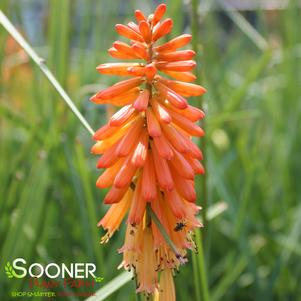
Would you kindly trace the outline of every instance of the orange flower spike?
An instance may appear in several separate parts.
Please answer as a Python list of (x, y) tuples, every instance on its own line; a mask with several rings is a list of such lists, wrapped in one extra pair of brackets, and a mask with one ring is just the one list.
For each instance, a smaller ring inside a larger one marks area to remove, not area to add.
[[(96, 165), (100, 168), (107, 168), (97, 180), (97, 186), (101, 188), (111, 187), (104, 199), (104, 203), (112, 205), (100, 223), (107, 232), (101, 242), (106, 242), (118, 228), (124, 216), (128, 213), (126, 236), (124, 245), (120, 250), (123, 254), (122, 266), (126, 269), (135, 270), (138, 286), (137, 291), (155, 295), (155, 301), (175, 301), (175, 290), (172, 277), (172, 269), (176, 269), (185, 262), (186, 250), (195, 248), (189, 233), (201, 225), (195, 216), (199, 209), (194, 203), (196, 199), (194, 180), (195, 175), (204, 173), (204, 168), (198, 160), (202, 158), (202, 153), (190, 136), (202, 136), (204, 131), (194, 123), (205, 116), (201, 110), (188, 105), (184, 97), (201, 95), (206, 92), (205, 88), (189, 83), (197, 79), (190, 71), (196, 66), (192, 59), (196, 53), (191, 50), (177, 50), (191, 42), (191, 35), (184, 34), (158, 46), (154, 43), (172, 30), (173, 23), (170, 18), (161, 20), (167, 8), (165, 4), (160, 4), (148, 18), (139, 9), (135, 13), (137, 23), (130, 22), (126, 25), (116, 24), (116, 32), (130, 40), (129, 44), (119, 41), (114, 42), (109, 52), (112, 57), (124, 59), (141, 59), (145, 62), (100, 64), (97, 68), (99, 73), (131, 77), (101, 91), (92, 97), (91, 101), (100, 104), (112, 104), (123, 107), (111, 117), (108, 123), (96, 132), (93, 138), (97, 141), (91, 151), (96, 154), (103, 154)], [(172, 249), (146, 211), (148, 201), (178, 251)], [(178, 231), (174, 229), (177, 223), (185, 221), (185, 227)], [(171, 80), (158, 75), (159, 71), (176, 80)], [(161, 271), (160, 288), (158, 282), (159, 270)]]
[(157, 190), (156, 181), (155, 170), (152, 155), (150, 150), (147, 156), (143, 170), (142, 181), (141, 186), (142, 184), (142, 196), (147, 202), (156, 200), (157, 194)]
[(166, 11), (166, 6), (163, 2), (162, 4), (158, 5), (154, 12), (153, 16), (152, 21), (153, 26), (157, 24), (162, 18), (164, 15)]
[(140, 167), (144, 166), (146, 160), (147, 154), (149, 137), (147, 132), (145, 129), (141, 134), (137, 145), (134, 152), (131, 160), (132, 164), (136, 167)]
[(186, 45), (191, 42), (192, 36), (189, 34), (184, 34), (182, 35), (177, 37), (173, 39), (162, 45), (155, 47), (155, 51), (158, 52), (171, 52)]
[(153, 42), (154, 41), (156, 41), (162, 37), (168, 34), (171, 30), (173, 26), (173, 22), (172, 19), (168, 18), (169, 19), (164, 20), (158, 27), (154, 29), (152, 37)]
[(150, 107), (146, 110), (147, 126), (148, 132), (151, 137), (157, 137), (161, 135), (161, 130), (160, 125), (158, 121), (153, 112), (153, 111)]
[(139, 29), (146, 43), (147, 41), (147, 43), (151, 42), (152, 36), (151, 28), (150, 27), (149, 23), (143, 20), (139, 23)]
[(143, 82), (143, 79), (140, 77), (134, 77), (134, 78), (122, 81), (108, 88), (101, 91), (98, 96), (103, 99), (108, 99), (114, 97), (135, 87), (136, 87)]
[(142, 42), (144, 41), (143, 37), (131, 28), (128, 27), (128, 26), (121, 24), (117, 24), (116, 23), (115, 28), (118, 34), (123, 36), (132, 40), (134, 40)]

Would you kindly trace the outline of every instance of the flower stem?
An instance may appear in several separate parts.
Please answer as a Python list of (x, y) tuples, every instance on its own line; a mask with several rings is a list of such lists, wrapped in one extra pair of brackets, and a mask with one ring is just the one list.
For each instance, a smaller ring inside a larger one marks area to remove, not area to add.
[(152, 209), (149, 203), (148, 203), (146, 207), (148, 213), (151, 217), (154, 222), (158, 228), (163, 237), (171, 249), (175, 254), (178, 259), (182, 258), (178, 251), (177, 248), (171, 239), (163, 226), (160, 221), (156, 214)]
[(0, 22), (3, 26), (24, 50), (29, 56), (36, 64), (44, 74), (57, 91), (68, 106), (75, 115), (90, 134), (93, 135), (94, 131), (87, 121), (79, 111), (76, 107), (74, 103), (66, 92), (62, 87), (53, 74), (47, 66), (44, 59), (40, 57), (23, 37), (17, 30), (15, 27), (0, 9)]

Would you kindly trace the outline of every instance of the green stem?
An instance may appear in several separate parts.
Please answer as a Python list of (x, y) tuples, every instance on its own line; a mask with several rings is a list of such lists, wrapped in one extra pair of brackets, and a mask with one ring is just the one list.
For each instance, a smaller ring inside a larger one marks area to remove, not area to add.
[(178, 251), (177, 248), (173, 242), (170, 238), (168, 234), (155, 213), (152, 209), (149, 203), (148, 203), (146, 207), (148, 213), (151, 217), (154, 222), (158, 228), (163, 237), (171, 249), (175, 254), (178, 259), (182, 258)]
[[(209, 293), (207, 277), (206, 272), (205, 259), (202, 239), (201, 238), (201, 233), (200, 229), (195, 230), (196, 240), (196, 245), (198, 249), (198, 254), (193, 256), (193, 260), (194, 278), (195, 282), (200, 281), (201, 287), (201, 293), (196, 287), (196, 297), (200, 300), (205, 301), (209, 301)], [(196, 60), (200, 62), (199, 35), (199, 10), (198, 12), (200, 1), (198, 0), (192, 0), (192, 25), (191, 23), (193, 39), (192, 42), (193, 49), (196, 53)], [(206, 171), (206, 174), (202, 176), (201, 180), (202, 194), (203, 198), (202, 207), (202, 215), (203, 223), (208, 234), (207, 213), (208, 202), (207, 199), (207, 179), (208, 175)], [(206, 159), (206, 139), (202, 138), (199, 143), (202, 150)], [(200, 67), (197, 67), (196, 73), (199, 83), (202, 77)], [(198, 98), (198, 106), (203, 107), (204, 98)], [(202, 127), (205, 131), (206, 125), (203, 120)], [(206, 161), (203, 161), (204, 166), (206, 167)]]
[(208, 301), (210, 300), (209, 295), (209, 291), (207, 277), (206, 272), (205, 259), (203, 247), (202, 242), (202, 235), (200, 229), (195, 230), (196, 238), (196, 243), (198, 251), (197, 259), (197, 265), (200, 277), (201, 287), (202, 300), (204, 301)]

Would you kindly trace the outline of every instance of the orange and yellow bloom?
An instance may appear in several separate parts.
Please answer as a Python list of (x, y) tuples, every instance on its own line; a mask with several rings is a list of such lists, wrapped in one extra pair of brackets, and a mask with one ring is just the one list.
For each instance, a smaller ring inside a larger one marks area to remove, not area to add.
[[(143, 292), (154, 296), (155, 300), (175, 301), (175, 288), (173, 282), (173, 271), (186, 261), (186, 250), (195, 248), (191, 232), (201, 225), (196, 216), (200, 208), (196, 204), (196, 194), (194, 184), (195, 175), (205, 173), (201, 163), (202, 153), (192, 140), (193, 136), (202, 137), (205, 132), (195, 123), (204, 117), (203, 111), (188, 104), (186, 97), (203, 95), (206, 91), (204, 87), (192, 83), (196, 78), (192, 71), (196, 64), (193, 60), (195, 52), (191, 50), (178, 50), (191, 42), (191, 35), (184, 34), (162, 44), (158, 44), (158, 40), (171, 32), (173, 21), (169, 18), (161, 20), (167, 8), (163, 3), (156, 8), (154, 13), (147, 17), (139, 10), (135, 11), (136, 22), (131, 22), (126, 25), (117, 24), (115, 28), (118, 34), (131, 40), (129, 44), (121, 41), (114, 42), (108, 53), (114, 58), (127, 60), (134, 59), (135, 62), (101, 64), (96, 69), (102, 74), (125, 76), (129, 77), (99, 92), (90, 99), (97, 104), (113, 104), (122, 108), (113, 115), (107, 123), (94, 134), (96, 142), (92, 149), (92, 154), (101, 155), (96, 167), (105, 169), (95, 185), (100, 188), (111, 188), (103, 200), (110, 208), (99, 223), (107, 232), (101, 241), (106, 243), (118, 228), (127, 214), (127, 227), (124, 244), (119, 251), (123, 256), (121, 267), (134, 271), (137, 279), (137, 292)], [(176, 249), (172, 248), (148, 212), (147, 207), (157, 217)]]

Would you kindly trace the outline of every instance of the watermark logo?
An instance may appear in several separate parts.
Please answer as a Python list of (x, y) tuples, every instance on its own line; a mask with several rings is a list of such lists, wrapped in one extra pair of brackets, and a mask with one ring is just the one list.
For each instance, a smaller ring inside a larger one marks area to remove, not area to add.
[(8, 261), (5, 266), (5, 271), (8, 278), (22, 278), (22, 276), (17, 275), (15, 272), (15, 271), (9, 261)]
[[(96, 293), (93, 290), (97, 284), (103, 281), (104, 277), (97, 276), (96, 271), (96, 265), (93, 263), (78, 263), (78, 262), (67, 264), (59, 264), (52, 262), (45, 264), (37, 262), (28, 264), (24, 258), (17, 258), (12, 261), (7, 261), (4, 267), (8, 279), (17, 279), (28, 278), (28, 286), (30, 290), (21, 292), (17, 291), (11, 291), (11, 297), (47, 297), (63, 297), (67, 294), (74, 296), (92, 296)], [(38, 289), (51, 290), (46, 292), (40, 291)], [(88, 289), (91, 291), (82, 291), (84, 289)], [(80, 289), (81, 291), (75, 291), (75, 289)], [(63, 288), (63, 292), (59, 290)]]
[(36, 262), (28, 265), (24, 258), (16, 258), (12, 263), (12, 264), (8, 261), (5, 266), (5, 270), (6, 274), (9, 279), (14, 278), (23, 278), (27, 276), (34, 278), (38, 278), (45, 277), (52, 279), (57, 278), (61, 278), (84, 279), (93, 278), (97, 282), (101, 282), (104, 278), (95, 275), (96, 267), (94, 263), (72, 263), (68, 265), (64, 264), (48, 263), (46, 266)]

